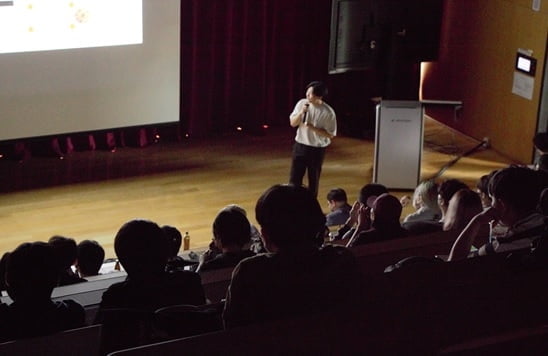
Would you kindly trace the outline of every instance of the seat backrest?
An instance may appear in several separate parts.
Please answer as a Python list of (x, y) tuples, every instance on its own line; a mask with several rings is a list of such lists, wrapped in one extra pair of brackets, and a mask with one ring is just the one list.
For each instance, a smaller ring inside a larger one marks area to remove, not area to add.
[(29, 355), (52, 356), (63, 355), (86, 356), (99, 355), (99, 343), (102, 329), (101, 325), (90, 326), (68, 330), (50, 335), (32, 338), (21, 339), (0, 344), (0, 355)]
[(208, 304), (199, 306), (189, 305), (178, 305), (165, 307), (157, 310), (154, 315), (154, 326), (156, 334), (161, 336), (166, 339), (178, 338), (202, 334), (209, 332), (218, 331), (223, 329), (222, 312), (224, 306), (224, 302), (212, 304)]
[(152, 326), (153, 312), (129, 308), (106, 308), (100, 310), (101, 316), (102, 330), (100, 348), (102, 355), (114, 351), (158, 341), (155, 337)]

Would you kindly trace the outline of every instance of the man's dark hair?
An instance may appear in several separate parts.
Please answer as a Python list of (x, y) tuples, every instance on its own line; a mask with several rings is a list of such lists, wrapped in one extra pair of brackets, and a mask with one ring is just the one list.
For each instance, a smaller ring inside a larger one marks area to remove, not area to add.
[(479, 180), (477, 182), (476, 187), (480, 192), (488, 195), (489, 193), (488, 186), (489, 188), (489, 182), (492, 177), (497, 171), (498, 170), (494, 170), (489, 173), (489, 174), (481, 176)]
[(178, 255), (182, 242), (182, 235), (180, 231), (176, 228), (172, 226), (168, 225), (161, 226), (161, 228), (165, 235), (167, 239), (168, 247), (169, 257), (174, 257)]
[(268, 235), (271, 241), (280, 249), (290, 249), (294, 246), (317, 243), (319, 234), (323, 234), (325, 227), (325, 217), (317, 200), (307, 188), (301, 186), (289, 185), (274, 185), (263, 193), (258, 200), (255, 208), (255, 212), (257, 221)]
[(515, 210), (521, 213), (526, 213), (534, 210), (537, 206), (541, 191), (545, 186), (545, 175), (538, 171), (523, 167), (513, 166), (498, 171), (494, 174), (489, 183), (489, 193), (493, 198), (502, 200)]
[(163, 272), (168, 259), (168, 244), (164, 233), (160, 227), (152, 221), (136, 219), (126, 223), (121, 227), (116, 235), (114, 242), (114, 246), (116, 254), (120, 262), (130, 277), (133, 276), (156, 274)]
[(535, 147), (536, 148), (541, 151), (545, 153), (548, 153), (548, 133), (546, 132), (536, 133), (533, 139), (533, 143)]
[(345, 191), (341, 188), (334, 188), (329, 191), (327, 195), (327, 200), (330, 201), (343, 202), (347, 202), (347, 195)]
[(59, 276), (59, 266), (56, 253), (54, 249), (50, 244), (43, 242), (35, 242), (31, 243), (24, 243), (20, 245), (8, 255), (6, 263), (6, 279), (8, 294), (14, 301), (21, 300), (31, 301), (32, 300), (49, 300), (53, 289), (57, 284)]
[(328, 92), (327, 86), (322, 82), (320, 81), (311, 81), (306, 87), (306, 91), (308, 88), (312, 88), (312, 91), (315, 96), (321, 97), (323, 98), (327, 96)]
[(381, 194), (388, 193), (388, 192), (387, 188), (383, 185), (375, 183), (369, 183), (371, 184), (367, 184), (362, 187), (359, 194), (358, 201), (363, 204), (367, 204), (367, 200), (371, 197), (373, 196), (377, 197), (381, 195)]
[(103, 248), (97, 241), (91, 240), (82, 240), (77, 246), (78, 268), (81, 274), (87, 276), (91, 276), (98, 275), (104, 260), (105, 252)]
[(77, 258), (77, 245), (74, 239), (58, 235), (54, 235), (48, 240), (48, 244), (50, 244), (54, 249), (58, 259), (60, 263), (61, 270), (65, 270), (71, 267), (75, 262)]
[(458, 191), (462, 189), (469, 189), (467, 185), (463, 182), (457, 179), (449, 179), (444, 181), (439, 185), (438, 189), (438, 193), (441, 198), (446, 205), (448, 205), (450, 200), (454, 194)]
[(220, 211), (213, 222), (213, 234), (216, 239), (220, 240), (222, 246), (237, 246), (242, 247), (251, 240), (250, 223), (246, 216), (240, 211), (236, 209), (227, 208)]

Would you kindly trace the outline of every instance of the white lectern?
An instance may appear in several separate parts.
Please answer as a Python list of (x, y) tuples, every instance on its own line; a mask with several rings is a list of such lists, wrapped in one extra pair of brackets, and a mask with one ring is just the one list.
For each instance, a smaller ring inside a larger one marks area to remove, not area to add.
[(423, 106), (420, 101), (381, 101), (376, 108), (376, 125), (373, 182), (383, 185), (390, 189), (401, 189), (412, 190), (419, 184), (421, 160), (423, 144)]
[(376, 108), (376, 120), (375, 151), (373, 173), (373, 182), (385, 185), (388, 189), (397, 189), (414, 190), (420, 180), (420, 174), (424, 132), (424, 105), (451, 105), (458, 109), (462, 106), (462, 101), (423, 100), (421, 101), (381, 101)]

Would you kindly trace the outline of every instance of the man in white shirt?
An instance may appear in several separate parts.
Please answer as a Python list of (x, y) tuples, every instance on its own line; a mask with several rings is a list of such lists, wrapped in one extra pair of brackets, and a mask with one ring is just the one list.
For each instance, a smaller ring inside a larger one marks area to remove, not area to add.
[(319, 181), (326, 148), (331, 142), (331, 139), (336, 136), (337, 125), (335, 112), (323, 99), (327, 94), (327, 86), (323, 83), (318, 81), (314, 81), (306, 86), (306, 98), (299, 100), (290, 116), (290, 125), (297, 128), (293, 150), (292, 164), (290, 174), (290, 183), (298, 186), (302, 185), (304, 175), (307, 170), (308, 174), (308, 189), (317, 197), (318, 193)]

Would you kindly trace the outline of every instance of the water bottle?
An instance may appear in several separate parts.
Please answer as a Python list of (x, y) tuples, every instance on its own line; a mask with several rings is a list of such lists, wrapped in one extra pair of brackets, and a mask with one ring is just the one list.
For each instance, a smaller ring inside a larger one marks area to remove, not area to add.
[(189, 250), (190, 246), (190, 237), (189, 232), (185, 232), (185, 234), (183, 238), (183, 250)]

